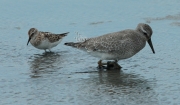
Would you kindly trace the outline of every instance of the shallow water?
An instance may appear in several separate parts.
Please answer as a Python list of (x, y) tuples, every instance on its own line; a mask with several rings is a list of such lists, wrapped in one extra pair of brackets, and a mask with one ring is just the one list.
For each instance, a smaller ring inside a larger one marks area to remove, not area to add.
[[(1, 37), (0, 42), (1, 46), (0, 51), (0, 105), (39, 105), (57, 105), (61, 104), (76, 105), (82, 104), (87, 105), (113, 105), (180, 105), (180, 68), (179, 64), (180, 60), (180, 47), (179, 39), (180, 9), (179, 5), (180, 1), (176, 0), (166, 0), (166, 2), (161, 0), (155, 1), (147, 1), (141, 0), (137, 1), (115, 0), (107, 0), (101, 1), (93, 0), (89, 1), (77, 0), (55, 0), (52, 2), (44, 0), (34, 1), (29, 0), (27, 1), (19, 0), (18, 2), (5, 0), (1, 0), (0, 3), (0, 24)], [(119, 64), (123, 67), (121, 71), (113, 70), (109, 71), (103, 70), (98, 70), (96, 69), (98, 59), (91, 56), (81, 51), (63, 45), (64, 42), (71, 41), (76, 41), (77, 32), (83, 36), (81, 37), (92, 37), (129, 28), (135, 28), (139, 22), (149, 23), (153, 30), (152, 40), (156, 54), (153, 54), (149, 46), (146, 47), (136, 55), (129, 59), (119, 61)], [(30, 45), (26, 45), (28, 39), (27, 32), (32, 26), (40, 30), (56, 33), (70, 32), (67, 37), (65, 37), (60, 45), (52, 49), (53, 53), (46, 53), (42, 50), (39, 50)]]

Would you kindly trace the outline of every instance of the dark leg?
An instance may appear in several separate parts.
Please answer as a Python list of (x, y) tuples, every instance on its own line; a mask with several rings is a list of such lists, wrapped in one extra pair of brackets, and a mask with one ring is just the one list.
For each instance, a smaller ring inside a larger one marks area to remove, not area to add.
[(115, 62), (108, 61), (107, 64), (107, 69), (111, 70), (114, 69), (112, 70), (118, 69), (119, 71), (122, 67), (119, 65), (117, 60), (113, 61)]
[(107, 65), (107, 63), (102, 63), (102, 60), (99, 60), (98, 63), (98, 67), (99, 69), (103, 69), (105, 67), (102, 65)]

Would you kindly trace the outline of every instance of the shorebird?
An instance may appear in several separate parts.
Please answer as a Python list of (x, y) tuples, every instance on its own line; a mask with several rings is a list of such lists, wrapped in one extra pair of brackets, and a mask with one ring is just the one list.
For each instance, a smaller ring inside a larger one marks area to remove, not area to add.
[(104, 65), (102, 62), (102, 60), (112, 60), (116, 61), (114, 63), (116, 67), (116, 68), (120, 69), (121, 67), (118, 63), (119, 60), (125, 59), (129, 58), (133, 56), (145, 47), (147, 41), (153, 53), (155, 53), (151, 39), (152, 34), (153, 32), (151, 28), (148, 24), (140, 23), (139, 23), (136, 28), (135, 30), (131, 29), (121, 30), (123, 31), (115, 32), (111, 33), (96, 37), (87, 39), (86, 40), (82, 42), (78, 42), (74, 43), (75, 42), (69, 42), (65, 43), (65, 45), (74, 47), (75, 48), (88, 52), (91, 55), (100, 58), (99, 62), (98, 63), (98, 67), (100, 68)]
[(69, 32), (60, 34), (54, 34), (49, 32), (45, 32), (39, 31), (35, 28), (31, 28), (28, 32), (29, 38), (27, 44), (27, 46), (29, 42), (36, 48), (45, 50), (45, 53), (47, 48), (51, 53), (51, 48), (52, 48), (58, 45), (62, 40)]

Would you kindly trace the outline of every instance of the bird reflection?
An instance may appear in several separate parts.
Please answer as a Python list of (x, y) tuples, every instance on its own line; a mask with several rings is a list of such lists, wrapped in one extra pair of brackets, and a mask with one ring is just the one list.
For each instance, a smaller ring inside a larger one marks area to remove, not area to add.
[(100, 71), (99, 74), (99, 81), (100, 83), (104, 83), (114, 86), (125, 86), (132, 87), (138, 85), (142, 83), (147, 83), (147, 80), (144, 79), (139, 77), (139, 75), (135, 74), (122, 73), (124, 72), (120, 70), (108, 70), (106, 71)]
[(32, 55), (29, 59), (33, 60), (31, 61), (29, 61), (31, 72), (35, 75), (39, 75), (41, 73), (48, 72), (48, 73), (56, 71), (56, 70), (61, 68), (62, 59), (59, 58), (61, 58), (60, 54), (51, 52), (46, 52), (42, 54), (37, 54), (33, 56)]
[(97, 96), (98, 98), (101, 97), (111, 100), (115, 99), (115, 100), (117, 103), (122, 102), (120, 103), (125, 103), (128, 105), (132, 105), (132, 103), (134, 103), (133, 105), (152, 105), (157, 104), (158, 100), (156, 91), (154, 89), (156, 86), (156, 82), (153, 78), (153, 80), (149, 79), (146, 79), (138, 74), (132, 73), (126, 73), (120, 70), (105, 70), (107, 71), (100, 70), (102, 71), (94, 72), (89, 72), (89, 78), (85, 79), (83, 85), (85, 86), (81, 86), (81, 91), (86, 92), (92, 96), (96, 97)]

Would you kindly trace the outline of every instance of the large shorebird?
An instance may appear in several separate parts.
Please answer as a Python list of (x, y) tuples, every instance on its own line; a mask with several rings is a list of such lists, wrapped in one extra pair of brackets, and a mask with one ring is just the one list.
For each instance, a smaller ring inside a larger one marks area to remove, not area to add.
[(65, 43), (65, 45), (74, 47), (80, 49), (89, 53), (91, 55), (100, 58), (100, 61), (98, 62), (98, 66), (101, 67), (103, 66), (102, 60), (112, 60), (116, 61), (114, 63), (116, 66), (116, 68), (121, 68), (121, 66), (117, 63), (119, 60), (126, 59), (131, 57), (137, 53), (145, 47), (147, 41), (153, 53), (155, 53), (152, 42), (151, 41), (151, 37), (153, 32), (151, 28), (148, 24), (140, 23), (136, 26), (138, 27), (134, 30), (132, 29), (128, 29), (117, 32), (106, 34), (98, 37), (90, 38), (82, 42), (76, 42), (78, 43), (71, 42)]
[(35, 28), (31, 28), (28, 32), (29, 38), (27, 44), (27, 46), (29, 42), (35, 47), (39, 49), (41, 49), (45, 50), (45, 53), (47, 48), (49, 51), (51, 51), (50, 49), (56, 46), (62, 41), (63, 37), (68, 36), (66, 35), (70, 32), (59, 34), (54, 34), (49, 32), (45, 32), (39, 31)]

